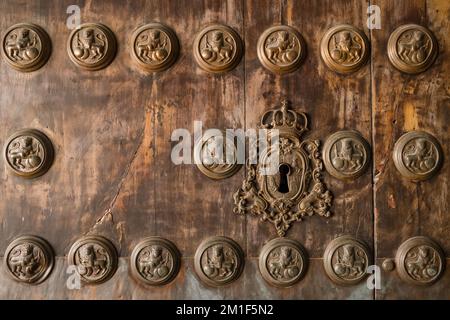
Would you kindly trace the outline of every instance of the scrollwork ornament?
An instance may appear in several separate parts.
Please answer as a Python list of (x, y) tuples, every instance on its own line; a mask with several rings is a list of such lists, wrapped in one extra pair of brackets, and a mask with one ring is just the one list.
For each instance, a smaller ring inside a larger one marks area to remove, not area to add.
[[(198, 140), (193, 151), (198, 153), (196, 161), (198, 169), (205, 175), (210, 178), (216, 180), (228, 178), (235, 174), (243, 166), (238, 161), (237, 149), (233, 138), (231, 137), (220, 135), (221, 136), (206, 136)], [(227, 148), (231, 150), (232, 148), (232, 152), (227, 152)]]
[(8, 139), (4, 149), (4, 156), (9, 168), (17, 175), (26, 178), (35, 178), (44, 174), (52, 165), (54, 154), (54, 150), (51, 142), (45, 134), (35, 129), (24, 129), (16, 132), (11, 136)]
[(99, 23), (84, 23), (72, 31), (67, 42), (67, 52), (72, 62), (83, 69), (92, 71), (104, 68), (111, 63), (115, 56), (117, 48), (116, 39), (112, 31), (104, 25)]
[(292, 27), (284, 25), (270, 27), (262, 33), (258, 41), (257, 50), (258, 58), (263, 66), (274, 73), (281, 74), (289, 73), (295, 71), (301, 64), (306, 54), (306, 45), (304, 40), (300, 33)]
[(368, 167), (370, 160), (370, 147), (366, 140), (356, 131), (344, 130), (335, 133), (328, 137), (324, 145), (323, 152), (323, 158), (326, 170), (333, 176), (339, 179), (354, 179), (362, 175)]
[(353, 285), (358, 283), (366, 277), (367, 268), (371, 262), (372, 258), (369, 248), (361, 241), (350, 236), (341, 236), (331, 241), (325, 251), (323, 260), (324, 262), (324, 266), (327, 276), (334, 282), (341, 285)]
[(75, 266), (78, 273), (82, 281), (86, 284), (100, 284), (110, 279), (114, 274), (117, 268), (118, 262), (117, 252), (113, 244), (106, 238), (99, 236), (86, 236), (77, 240), (72, 246), (68, 255), (68, 264)]
[(242, 57), (243, 51), (243, 45), (238, 33), (233, 29), (227, 26), (218, 24), (214, 24), (206, 27), (197, 34), (194, 41), (193, 52), (195, 60), (202, 69), (208, 72), (215, 73), (221, 73), (229, 71), (235, 68), (239, 63)]
[(149, 72), (158, 72), (168, 69), (177, 59), (179, 52), (179, 44), (176, 34), (168, 27), (159, 23), (150, 23), (140, 27), (134, 31), (131, 38), (132, 50), (132, 56), (135, 62), (143, 69)]
[[(287, 101), (283, 101), (281, 108), (276, 109), (266, 112), (261, 119), (261, 128), (268, 129), (267, 142), (262, 144), (268, 146), (260, 151), (259, 163), (253, 164), (248, 160), (246, 165), (247, 175), (241, 186), (233, 196), (235, 205), (234, 210), (235, 214), (251, 214), (274, 225), (278, 236), (283, 237), (294, 222), (301, 221), (304, 217), (316, 214), (325, 217), (329, 217), (332, 200), (331, 192), (326, 187), (322, 180), (323, 165), (319, 148), (320, 140), (302, 140), (301, 135), (308, 130), (308, 121), (306, 113), (298, 113), (290, 109)], [(273, 156), (278, 156), (279, 162), (278, 172), (273, 174), (262, 174), (265, 168), (272, 167)], [(279, 133), (279, 144), (270, 145), (271, 134)]]
[(180, 267), (180, 254), (175, 245), (168, 240), (158, 237), (148, 237), (140, 242), (134, 249), (131, 255), (130, 259), (131, 273), (136, 279), (148, 285), (157, 286), (162, 286), (172, 281), (176, 276)]
[(7, 248), (4, 257), (4, 261), (5, 269), (12, 279), (19, 282), (35, 285), (43, 282), (50, 274), (54, 265), (54, 253), (49, 243), (45, 240), (36, 236), (26, 235), (18, 238), (11, 242)]
[(290, 287), (302, 279), (307, 269), (308, 261), (306, 252), (302, 246), (297, 241), (284, 238), (278, 238), (270, 241), (263, 247), (259, 259), (259, 269), (264, 279), (269, 283), (275, 286), (283, 288)]
[(2, 43), (2, 54), (6, 62), (15, 69), (24, 72), (29, 72), (34, 71), (42, 67), (46, 63), (50, 56), (51, 50), (51, 41), (44, 29), (37, 25), (29, 23), (20, 23), (12, 26), (5, 32)]
[(444, 271), (446, 261), (444, 253), (437, 243), (426, 237), (419, 236), (408, 239), (400, 245), (397, 251), (395, 262), (399, 276), (405, 281), (409, 283), (421, 286), (431, 285), (437, 281)]
[(436, 39), (432, 32), (426, 28), (422, 26), (414, 24), (407, 24), (399, 27), (392, 32), (388, 41), (388, 57), (393, 66), (404, 73), (415, 74), (422, 72), (429, 68), (434, 62), (438, 54), (438, 44)]
[(369, 55), (369, 41), (363, 32), (351, 25), (344, 24), (333, 27), (326, 32), (322, 39), (320, 50), (322, 59), (330, 69), (336, 72), (344, 74), (354, 72), (367, 62)]
[(436, 138), (426, 132), (418, 131), (411, 131), (401, 136), (394, 145), (393, 158), (395, 166), (402, 176), (414, 181), (419, 181), (429, 179), (438, 172), (442, 164), (443, 155), (441, 147)]
[(210, 286), (224, 286), (236, 280), (242, 273), (244, 266), (244, 253), (238, 244), (230, 238), (224, 237), (214, 237), (204, 240), (197, 249), (195, 254), (194, 261), (195, 270), (199, 278), (206, 284)]

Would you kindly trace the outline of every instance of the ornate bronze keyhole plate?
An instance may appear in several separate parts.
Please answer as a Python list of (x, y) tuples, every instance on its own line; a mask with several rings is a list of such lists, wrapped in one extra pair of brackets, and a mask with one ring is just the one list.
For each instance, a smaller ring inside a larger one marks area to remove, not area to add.
[(205, 71), (213, 73), (221, 73), (229, 71), (235, 68), (239, 63), (242, 57), (243, 51), (243, 46), (242, 41), (237, 32), (231, 28), (225, 25), (215, 24), (207, 27), (200, 31), (195, 38), (194, 42), (193, 51), (194, 57), (198, 65)]
[(422, 26), (414, 24), (407, 24), (399, 27), (392, 33), (388, 41), (388, 56), (391, 63), (399, 70), (406, 73), (413, 74), (422, 72), (429, 68), (434, 62), (438, 53), (438, 44), (434, 35), (426, 28)]
[(300, 33), (290, 26), (281, 25), (269, 28), (262, 33), (258, 41), (257, 48), (258, 57), (262, 65), (269, 70), (275, 73), (281, 74), (293, 72), (300, 66), (306, 54), (306, 45), (304, 40)]
[(441, 147), (436, 138), (426, 132), (416, 131), (411, 131), (401, 136), (396, 143), (394, 147), (393, 156), (394, 163), (398, 171), (406, 178), (417, 181), (431, 178), (441, 167), (443, 155)]
[(118, 262), (117, 252), (113, 244), (106, 238), (99, 236), (86, 236), (77, 240), (72, 246), (68, 255), (68, 264), (76, 266), (78, 274), (80, 275), (82, 281), (87, 284), (97, 284), (105, 282), (113, 276), (117, 268)]
[(132, 274), (136, 279), (149, 285), (156, 286), (167, 284), (175, 278), (180, 268), (180, 254), (175, 245), (171, 242), (165, 239), (158, 237), (149, 237), (140, 242), (134, 249), (130, 258), (130, 265)]
[(244, 266), (244, 253), (238, 244), (231, 239), (224, 237), (212, 237), (202, 242), (196, 251), (194, 261), (196, 273), (201, 280), (208, 285), (213, 286), (221, 286), (226, 285), (236, 280), (242, 273)]
[(290, 239), (282, 238), (278, 238), (270, 241), (263, 247), (259, 259), (259, 269), (264, 279), (271, 284), (278, 287), (289, 287), (301, 280), (307, 269), (308, 261), (306, 252), (298, 242)]
[[(241, 188), (233, 195), (235, 204), (234, 212), (238, 214), (251, 214), (257, 216), (263, 221), (267, 221), (273, 224), (279, 237), (284, 236), (293, 222), (300, 221), (306, 216), (311, 216), (315, 214), (326, 217), (330, 216), (329, 210), (332, 200), (332, 196), (321, 179), (321, 174), (323, 167), (319, 149), (320, 140), (302, 140), (301, 135), (308, 130), (308, 122), (307, 115), (290, 109), (287, 101), (282, 101), (282, 107), (266, 112), (261, 119), (261, 128), (268, 129), (267, 148), (260, 151), (262, 155), (258, 164), (252, 164), (247, 160), (247, 176), (243, 182)], [(278, 156), (280, 167), (275, 174), (262, 174), (263, 170), (271, 165), (273, 156)], [(275, 132), (279, 133), (279, 144), (270, 145), (270, 138)]]
[(333, 176), (339, 179), (353, 179), (362, 175), (369, 165), (370, 157), (370, 147), (366, 140), (356, 131), (340, 131), (331, 135), (325, 142), (323, 150), (323, 158), (326, 170)]
[(132, 56), (137, 64), (146, 71), (152, 72), (156, 72), (168, 69), (177, 59), (179, 52), (179, 42), (174, 32), (168, 27), (159, 23), (150, 23), (136, 29), (131, 37), (132, 51)]
[(67, 51), (72, 62), (76, 65), (87, 70), (98, 70), (104, 68), (111, 63), (115, 56), (117, 48), (116, 39), (112, 31), (104, 25), (97, 23), (85, 23), (71, 32), (67, 44)]
[(398, 248), (396, 256), (396, 263), (398, 274), (405, 281), (417, 285), (430, 285), (436, 282), (442, 274), (444, 270), (446, 261), (442, 249), (435, 242), (428, 238), (420, 236), (408, 239)]
[(322, 39), (320, 48), (321, 56), (326, 65), (333, 71), (344, 74), (354, 72), (367, 62), (369, 55), (369, 42), (364, 33), (353, 26), (345, 24), (333, 27), (326, 32)]
[(34, 129), (24, 129), (15, 133), (9, 138), (4, 150), (4, 155), (9, 168), (17, 175), (27, 178), (34, 178), (42, 175), (47, 172), (53, 162), (54, 152), (52, 144), (48, 137), (43, 133)]
[(17, 281), (34, 285), (43, 282), (50, 274), (53, 268), (54, 262), (54, 255), (51, 246), (43, 238), (28, 235), (19, 237), (9, 244), (4, 255), (4, 261), (5, 269), (12, 278)]
[(358, 283), (364, 279), (367, 274), (366, 271), (372, 260), (369, 248), (361, 241), (350, 236), (342, 236), (331, 241), (327, 247), (324, 254), (324, 266), (326, 273), (331, 280), (336, 283), (342, 285), (353, 285)]
[(5, 33), (2, 43), (2, 54), (5, 60), (10, 66), (19, 71), (28, 72), (34, 71), (42, 67), (47, 61), (50, 56), (51, 50), (51, 41), (44, 29), (37, 25), (28, 23), (20, 23), (10, 27)]

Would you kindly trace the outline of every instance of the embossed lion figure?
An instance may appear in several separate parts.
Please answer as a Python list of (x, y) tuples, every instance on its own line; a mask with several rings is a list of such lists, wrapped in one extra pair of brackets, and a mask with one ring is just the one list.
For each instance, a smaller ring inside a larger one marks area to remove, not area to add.
[(106, 42), (101, 34), (96, 34), (94, 29), (90, 28), (86, 28), (85, 30), (81, 30), (77, 35), (77, 42), (76, 46), (73, 50), (74, 55), (79, 59), (84, 60), (88, 59), (89, 57), (92, 59), (101, 58), (104, 53), (104, 49)]
[(16, 60), (30, 60), (34, 59), (39, 55), (39, 51), (36, 47), (36, 38), (32, 37), (29, 30), (25, 28), (22, 28), (17, 31), (17, 34), (12, 36), (7, 39), (5, 44), (8, 55), (11, 59)]
[(101, 254), (96, 254), (96, 251), (93, 245), (88, 244), (81, 247), (78, 251), (78, 256), (79, 260), (78, 267), (78, 271), (81, 275), (86, 276), (97, 275), (107, 270), (107, 261), (106, 257)]
[(168, 53), (165, 47), (168, 44), (164, 41), (160, 31), (155, 29), (151, 29), (145, 34), (140, 36), (136, 44), (138, 56), (145, 60), (156, 61), (162, 61), (167, 57)]
[(39, 254), (35, 256), (34, 251), (34, 246), (28, 243), (24, 243), (17, 247), (9, 260), (9, 264), (11, 268), (13, 273), (26, 277), (32, 275), (35, 271), (39, 264), (39, 259), (40, 261)]
[(345, 31), (335, 36), (335, 45), (336, 49), (331, 52), (333, 59), (343, 62), (345, 61), (348, 62), (359, 61), (361, 57), (361, 53), (362, 47), (358, 42), (354, 40), (351, 33), (347, 31)]
[(208, 276), (213, 277), (226, 277), (232, 274), (235, 264), (234, 260), (231, 256), (227, 256), (222, 245), (216, 245), (211, 248), (210, 253), (207, 258), (207, 263), (203, 267), (203, 269)]
[(430, 278), (434, 276), (438, 273), (438, 266), (436, 265), (431, 252), (430, 249), (425, 246), (421, 246), (417, 249), (417, 253), (406, 259), (405, 263), (407, 271), (414, 277), (417, 278), (422, 279), (422, 278), (426, 279)]
[(138, 262), (140, 273), (147, 276), (151, 278), (154, 277), (162, 277), (166, 276), (169, 272), (169, 268), (167, 265), (167, 259), (164, 259), (163, 252), (163, 248), (158, 245), (154, 245), (147, 249), (144, 253), (139, 259)]
[(424, 61), (426, 57), (426, 51), (428, 48), (428, 43), (427, 39), (425, 35), (422, 31), (418, 30), (414, 30), (409, 37), (403, 37), (398, 40), (397, 47), (397, 51), (402, 60), (408, 62), (415, 63), (419, 63)]
[(223, 32), (216, 30), (211, 33), (211, 37), (206, 37), (205, 47), (201, 49), (201, 57), (207, 61), (214, 62), (227, 62), (232, 59), (233, 48), (233, 44), (228, 38), (224, 36)]
[(294, 41), (290, 41), (289, 33), (283, 30), (276, 33), (275, 37), (273, 37), (271, 41), (266, 45), (265, 49), (267, 53), (268, 59), (277, 62), (281, 62), (286, 63), (294, 61), (298, 54), (294, 49), (295, 45)]
[(406, 149), (403, 155), (405, 166), (409, 168), (414, 171), (427, 171), (431, 169), (435, 164), (435, 160), (432, 153), (432, 148), (428, 148), (426, 139), (418, 138), (410, 148)]
[(342, 247), (342, 250), (338, 250), (338, 258), (336, 262), (333, 267), (337, 275), (345, 277), (348, 276), (357, 276), (363, 274), (365, 271), (365, 262), (363, 258), (358, 255), (357, 251), (353, 245), (347, 244)]
[(341, 146), (340, 150), (335, 149), (333, 153), (334, 154), (332, 160), (333, 166), (338, 169), (345, 170), (357, 170), (361, 168), (364, 160), (364, 156), (361, 150), (361, 146), (355, 143), (350, 139), (345, 138), (341, 140)]
[(32, 168), (38, 166), (41, 162), (41, 158), (37, 155), (38, 151), (34, 149), (33, 143), (33, 139), (27, 136), (19, 139), (19, 141), (12, 146), (8, 151), (8, 158), (12, 161), (12, 165), (18, 168), (23, 169), (27, 167)]
[(288, 279), (296, 276), (300, 271), (297, 265), (297, 260), (294, 256), (293, 251), (292, 253), (292, 248), (284, 246), (279, 249), (279, 254), (274, 256), (273, 258), (269, 260), (268, 264), (268, 268), (271, 275), (277, 278), (286, 278)]

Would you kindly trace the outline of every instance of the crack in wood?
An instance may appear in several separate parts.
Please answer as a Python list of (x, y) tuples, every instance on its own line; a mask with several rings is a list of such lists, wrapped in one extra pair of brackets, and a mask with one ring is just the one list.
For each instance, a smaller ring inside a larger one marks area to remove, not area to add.
[(146, 124), (146, 117), (144, 117), (144, 124), (142, 129), (139, 135), (139, 142), (129, 162), (120, 178), (117, 189), (108, 207), (104, 212), (102, 216), (96, 220), (95, 224), (84, 234), (87, 235), (91, 232), (98, 226), (102, 224), (108, 218), (112, 225), (115, 226), (113, 210), (120, 195), (122, 190), (123, 186), (127, 180), (133, 164), (136, 159), (145, 137)]

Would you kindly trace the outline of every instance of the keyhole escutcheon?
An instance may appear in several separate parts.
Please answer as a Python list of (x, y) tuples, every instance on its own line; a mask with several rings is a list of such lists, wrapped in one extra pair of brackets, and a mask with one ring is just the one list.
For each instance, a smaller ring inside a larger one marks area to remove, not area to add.
[(279, 167), (279, 172), (280, 176), (279, 185), (278, 191), (281, 193), (288, 193), (289, 191), (288, 176), (290, 172), (290, 166), (287, 164), (281, 164)]

